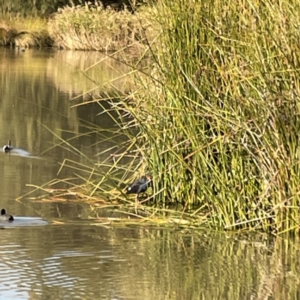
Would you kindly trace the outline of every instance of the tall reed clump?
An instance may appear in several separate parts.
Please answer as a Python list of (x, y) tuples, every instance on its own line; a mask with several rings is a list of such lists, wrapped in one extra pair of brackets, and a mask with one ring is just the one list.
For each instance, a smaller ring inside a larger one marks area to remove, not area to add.
[[(60, 10), (49, 20), (48, 27), (49, 31), (57, 46), (64, 49), (85, 50), (110, 51), (118, 51), (123, 48), (128, 48), (136, 50), (143, 49), (143, 42), (142, 38), (144, 30), (140, 25), (139, 19), (142, 18), (146, 21), (150, 17), (147, 9), (141, 10), (134, 14), (128, 10), (116, 11), (109, 8), (105, 9), (99, 0), (93, 3), (87, 2), (82, 6), (67, 6)], [(144, 26), (149, 27), (149, 22)]]
[(299, 71), (300, 63), (300, 4), (297, 0), (269, 1), (224, 1), (167, 0), (159, 2), (157, 18), (162, 28), (160, 47), (152, 49), (154, 64), (151, 75), (138, 77), (139, 90), (133, 94), (123, 108), (133, 116), (133, 124), (141, 131), (136, 137), (137, 144), (153, 177), (155, 200), (164, 207), (171, 203), (182, 203), (185, 209), (195, 209), (194, 214), (211, 226), (228, 229), (249, 228), (278, 232), (299, 229), (300, 170), (299, 165), (300, 150), (298, 133), (300, 129), (299, 107), (300, 91)]

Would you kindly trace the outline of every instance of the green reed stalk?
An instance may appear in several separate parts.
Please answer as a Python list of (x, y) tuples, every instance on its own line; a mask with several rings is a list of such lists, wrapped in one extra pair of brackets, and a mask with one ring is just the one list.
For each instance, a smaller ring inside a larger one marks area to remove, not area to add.
[(208, 216), (211, 226), (230, 229), (245, 228), (262, 229), (266, 231), (278, 232), (298, 228), (299, 184), (299, 142), (298, 135), (300, 124), (299, 115), (299, 44), (300, 9), (298, 1), (263, 2), (251, 0), (225, 1), (165, 0), (160, 3), (156, 17), (162, 29), (160, 46), (152, 49), (154, 64), (150, 75), (137, 78), (139, 89), (132, 97), (125, 110), (133, 115), (136, 125), (140, 130), (137, 143), (154, 177), (154, 192), (160, 191), (155, 197), (156, 202), (164, 207), (168, 204), (182, 203), (184, 210), (197, 208), (197, 216)]

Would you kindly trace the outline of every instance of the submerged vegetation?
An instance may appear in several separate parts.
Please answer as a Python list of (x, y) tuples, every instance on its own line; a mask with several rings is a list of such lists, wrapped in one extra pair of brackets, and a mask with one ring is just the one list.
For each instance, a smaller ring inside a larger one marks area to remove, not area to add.
[[(121, 149), (114, 157), (113, 163), (106, 161), (84, 168), (88, 174), (87, 184), (81, 187), (87, 199), (102, 198), (117, 203), (126, 203), (124, 188), (119, 182), (150, 173), (153, 179), (152, 196), (148, 198), (149, 206), (143, 205), (145, 215), (149, 217), (175, 215), (194, 224), (230, 230), (243, 229), (261, 230), (274, 233), (299, 230), (299, 189), (300, 185), (299, 166), (299, 95), (300, 91), (299, 70), (300, 6), (298, 1), (260, 2), (254, 0), (222, 1), (167, 0), (158, 2), (151, 10), (151, 28), (157, 28), (157, 39), (153, 45), (146, 29), (149, 23), (138, 14), (134, 15), (137, 26), (132, 26), (128, 12), (121, 12), (127, 21), (123, 22), (111, 11), (104, 11), (96, 6), (80, 8), (67, 8), (56, 15), (52, 21), (52, 33), (66, 35), (60, 39), (60, 47), (81, 49), (92, 42), (97, 50), (114, 50), (129, 46), (137, 40), (146, 45), (152, 62), (148, 71), (141, 70), (137, 63), (133, 68), (135, 87), (128, 95), (119, 95), (120, 101), (114, 100), (110, 109), (104, 108), (119, 127), (115, 135), (126, 134), (130, 140), (108, 150)], [(111, 14), (112, 22), (101, 22), (95, 18), (95, 13)], [(104, 33), (101, 41), (95, 33), (96, 29)], [(129, 164), (121, 164), (125, 159), (131, 159)], [(93, 132), (98, 131), (101, 137), (101, 129), (94, 128)], [(171, 207), (177, 209), (177, 213), (169, 211)], [(64, 162), (63, 166), (70, 166), (70, 162)], [(83, 168), (77, 164), (74, 168)]]

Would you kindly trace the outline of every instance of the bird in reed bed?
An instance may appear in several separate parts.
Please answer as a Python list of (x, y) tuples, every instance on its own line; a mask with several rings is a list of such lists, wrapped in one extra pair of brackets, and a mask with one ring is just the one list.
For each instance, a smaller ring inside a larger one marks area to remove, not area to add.
[(8, 140), (8, 141), (7, 145), (3, 146), (3, 152), (7, 153), (11, 151), (13, 148), (11, 145), (11, 140)]
[(126, 189), (126, 193), (129, 194), (136, 194), (145, 193), (148, 188), (148, 187), (152, 186), (152, 180), (150, 176), (148, 175), (144, 176), (134, 182)]
[(1, 209), (1, 213), (0, 218), (1, 221), (14, 221), (14, 217), (12, 215), (6, 214), (6, 210), (5, 209)]
[(126, 190), (126, 194), (136, 194), (135, 203), (135, 212), (136, 210), (138, 199), (138, 195), (142, 193), (145, 193), (148, 188), (152, 186), (152, 180), (151, 176), (147, 175), (145, 176), (143, 176), (139, 179), (134, 182), (128, 186)]

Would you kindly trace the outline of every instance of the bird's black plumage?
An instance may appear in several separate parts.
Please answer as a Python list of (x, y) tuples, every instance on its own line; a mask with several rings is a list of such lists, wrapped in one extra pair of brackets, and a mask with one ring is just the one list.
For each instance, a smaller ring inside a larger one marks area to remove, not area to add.
[(0, 220), (9, 221), (13, 221), (14, 219), (12, 215), (10, 215), (6, 214), (6, 210), (5, 209), (1, 209), (1, 211)]
[(152, 186), (152, 180), (150, 176), (142, 176), (141, 178), (137, 180), (128, 187), (126, 191), (127, 194), (138, 194), (146, 192), (146, 191), (148, 188), (148, 187)]

